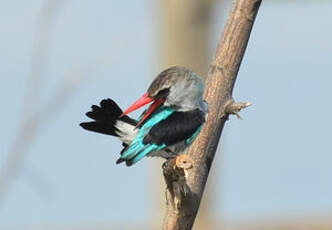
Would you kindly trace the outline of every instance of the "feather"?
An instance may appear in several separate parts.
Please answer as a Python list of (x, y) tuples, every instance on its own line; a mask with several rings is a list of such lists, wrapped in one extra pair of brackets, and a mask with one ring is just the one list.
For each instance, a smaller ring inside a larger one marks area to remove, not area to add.
[[(135, 138), (124, 151), (117, 163), (125, 161), (127, 166), (130, 166), (136, 163), (144, 157), (150, 154), (157, 157), (157, 153), (162, 154), (168, 150), (175, 150), (182, 151), (193, 142), (199, 133), (205, 120), (205, 114), (198, 109), (186, 112), (177, 112), (173, 109), (169, 107), (161, 106), (155, 112), (151, 114), (150, 118), (142, 125)], [(173, 155), (178, 153), (176, 151)]]
[(80, 123), (80, 126), (85, 129), (91, 131), (114, 136), (120, 136), (117, 132), (121, 131), (115, 125), (117, 121), (121, 121), (133, 127), (137, 126), (137, 121), (127, 116), (120, 117), (122, 111), (118, 105), (114, 101), (110, 99), (105, 99), (100, 102), (100, 106), (94, 105), (90, 108), (93, 109), (85, 114), (89, 117), (95, 121)]

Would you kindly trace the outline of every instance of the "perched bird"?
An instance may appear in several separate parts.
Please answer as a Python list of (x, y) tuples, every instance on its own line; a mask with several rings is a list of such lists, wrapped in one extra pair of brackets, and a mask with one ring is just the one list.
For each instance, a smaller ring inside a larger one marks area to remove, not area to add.
[[(145, 94), (124, 112), (119, 107), (112, 99), (105, 99), (100, 102), (100, 106), (93, 105), (91, 110), (85, 114), (95, 121), (81, 123), (80, 126), (87, 130), (110, 135), (117, 136), (123, 143), (124, 148), (121, 152), (121, 156), (116, 163), (126, 162), (127, 167), (133, 165), (145, 156), (158, 156), (168, 159), (176, 156), (182, 153), (187, 147), (191, 145), (203, 126), (208, 109), (208, 105), (202, 98), (205, 87), (203, 80), (196, 74), (187, 68), (178, 66), (174, 66), (167, 69), (160, 73), (154, 80)], [(137, 121), (127, 116), (127, 114), (151, 102), (154, 102), (145, 110)]]

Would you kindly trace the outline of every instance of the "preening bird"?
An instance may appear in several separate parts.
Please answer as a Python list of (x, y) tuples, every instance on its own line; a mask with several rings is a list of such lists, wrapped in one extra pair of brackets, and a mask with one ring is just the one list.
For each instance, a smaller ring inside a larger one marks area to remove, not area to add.
[[(191, 145), (200, 132), (205, 120), (206, 115), (208, 111), (208, 105), (203, 99), (203, 95), (205, 87), (203, 80), (196, 74), (187, 68), (178, 66), (174, 66), (162, 71), (153, 81), (145, 94), (133, 104), (123, 113), (119, 107), (112, 99), (105, 99), (100, 102), (100, 106), (92, 105), (92, 110), (85, 114), (94, 121), (81, 123), (80, 126), (87, 130), (118, 137), (123, 143), (124, 148), (121, 152), (121, 156), (116, 163), (126, 162), (126, 166), (131, 166), (146, 156), (158, 156), (168, 159), (176, 156), (182, 153), (187, 147)], [(137, 121), (127, 116), (127, 114), (151, 102), (154, 102), (145, 110)]]

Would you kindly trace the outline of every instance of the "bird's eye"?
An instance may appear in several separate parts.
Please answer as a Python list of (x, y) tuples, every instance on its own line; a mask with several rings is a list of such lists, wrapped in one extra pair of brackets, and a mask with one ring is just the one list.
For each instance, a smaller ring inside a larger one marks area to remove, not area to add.
[(158, 92), (156, 96), (153, 97), (156, 99), (166, 98), (168, 96), (169, 92), (169, 88), (164, 88), (166, 89), (163, 89)]

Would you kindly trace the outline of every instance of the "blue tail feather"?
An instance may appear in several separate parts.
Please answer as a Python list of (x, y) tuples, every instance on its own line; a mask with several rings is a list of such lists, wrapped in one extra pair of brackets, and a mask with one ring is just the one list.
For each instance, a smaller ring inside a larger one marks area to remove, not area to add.
[(156, 148), (156, 146), (155, 145), (151, 145), (144, 150), (135, 156), (132, 160), (133, 164), (137, 163), (137, 162), (145, 156)]
[(197, 130), (191, 137), (186, 140), (186, 144), (190, 145), (190, 144), (194, 143), (193, 142), (199, 134), (203, 126), (202, 124)]
[(121, 158), (126, 159), (130, 159), (136, 155), (138, 151), (141, 151), (139, 150), (143, 147), (139, 145), (140, 144), (136, 142), (136, 143), (131, 144), (128, 149), (124, 152)]

